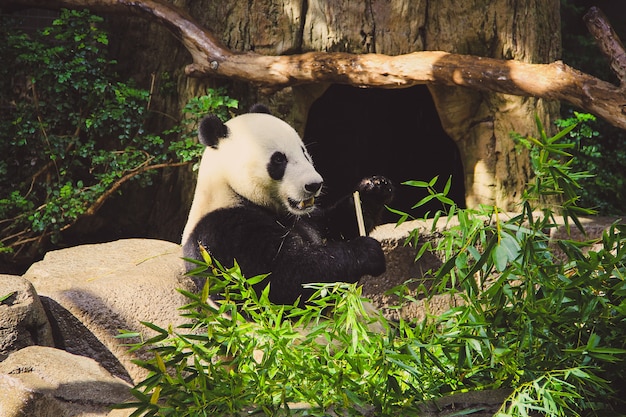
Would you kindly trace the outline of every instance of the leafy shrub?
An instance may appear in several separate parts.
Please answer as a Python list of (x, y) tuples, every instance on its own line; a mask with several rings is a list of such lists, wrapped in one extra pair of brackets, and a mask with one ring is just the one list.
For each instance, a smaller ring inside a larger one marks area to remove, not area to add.
[(4, 16), (0, 31), (0, 54), (5, 58), (0, 69), (0, 103), (4, 109), (0, 118), (0, 152), (3, 156), (0, 163), (0, 251), (16, 255), (36, 252), (47, 239), (55, 241), (82, 216), (94, 214), (110, 196), (119, 192), (122, 185), (131, 180), (138, 181), (141, 186), (149, 185), (157, 169), (187, 164), (198, 159), (201, 149), (195, 138), (195, 123), (209, 111), (221, 113), (225, 118), (229, 109), (237, 107), (237, 101), (226, 96), (224, 89), (209, 90), (206, 96), (193, 99), (183, 111), (184, 121), (164, 133), (150, 132), (147, 126), (152, 113), (149, 104), (153, 92), (138, 88), (132, 81), (121, 82), (113, 70), (115, 62), (107, 59), (108, 35), (100, 27), (103, 19), (88, 12), (64, 10), (52, 25), (33, 35), (22, 34)]
[[(238, 266), (228, 269), (206, 255), (193, 274), (207, 278), (202, 294), (183, 293), (191, 300), (183, 309), (190, 323), (176, 329), (163, 329), (145, 322), (157, 335), (132, 347), (152, 351), (151, 359), (136, 362), (151, 373), (131, 391), (137, 400), (119, 406), (135, 409), (133, 416), (148, 415), (178, 416), (259, 414), (272, 415), (362, 415), (374, 411), (377, 416), (418, 415), (419, 403), (456, 392), (502, 388), (512, 390), (496, 416), (548, 416), (617, 415), (623, 409), (626, 343), (626, 242), (621, 224), (612, 225), (596, 243), (550, 238), (550, 231), (558, 226), (557, 215), (563, 216), (567, 227), (582, 227), (578, 215), (591, 213), (578, 205), (579, 180), (589, 175), (573, 171), (568, 151), (573, 145), (562, 140), (575, 124), (549, 138), (539, 123), (539, 138), (514, 136), (520, 146), (530, 148), (536, 177), (524, 194), (519, 214), (509, 218), (496, 207), (484, 206), (477, 209), (459, 209), (447, 196), (450, 180), (441, 192), (436, 191), (437, 177), (429, 182), (411, 181), (406, 185), (424, 188), (430, 193), (415, 206), (435, 200), (443, 204), (433, 223), (443, 223), (442, 236), (436, 243), (422, 243), (418, 228), (407, 238), (407, 244), (422, 244), (417, 257), (428, 251), (439, 252), (444, 260), (442, 267), (425, 275), (434, 282), (430, 290), (420, 285), (418, 294), (409, 290), (408, 283), (393, 290), (402, 304), (414, 302), (415, 297), (448, 294), (463, 298), (464, 303), (438, 316), (419, 321), (390, 321), (380, 315), (366, 312), (358, 285), (312, 284), (317, 291), (306, 307), (272, 305), (268, 300), (269, 285), (259, 297), (251, 288), (265, 276), (244, 278)], [(402, 223), (412, 216), (396, 211)], [(312, 407), (295, 411), (300, 401)], [(121, 337), (138, 337), (139, 333), (123, 333)], [(476, 410), (459, 410), (460, 415), (470, 414)]]
[(624, 131), (609, 125), (603, 121), (596, 121), (595, 116), (570, 110), (571, 116), (557, 121), (557, 127), (566, 128), (573, 124), (578, 126), (566, 136), (566, 140), (573, 145), (571, 152), (574, 157), (573, 169), (591, 172), (595, 174), (584, 179), (580, 183), (581, 187), (579, 192), (582, 204), (587, 207), (594, 207), (600, 214), (611, 215), (623, 215), (626, 202), (626, 178), (623, 174), (623, 168), (626, 164), (626, 150), (624, 146), (626, 135)]
[[(405, 403), (411, 398), (399, 398), (409, 384), (418, 387), (417, 374), (412, 374), (403, 368), (406, 354), (399, 353), (391, 328), (382, 328), (382, 334), (369, 329), (367, 324), (377, 320), (384, 325), (385, 319), (374, 316), (370, 318), (362, 305), (360, 291), (356, 286), (347, 284), (313, 285), (317, 290), (311, 305), (305, 309), (293, 306), (278, 306), (268, 302), (267, 291), (258, 298), (251, 285), (265, 277), (244, 278), (238, 267), (225, 269), (206, 256), (206, 262), (210, 267), (203, 293), (198, 295), (186, 293), (191, 302), (184, 307), (184, 315), (190, 319), (190, 324), (174, 331), (147, 324), (158, 335), (135, 347), (153, 346), (154, 359), (137, 363), (151, 371), (151, 375), (132, 390), (138, 402), (123, 405), (137, 409), (133, 415), (174, 415), (178, 416), (221, 415), (234, 415), (242, 411), (275, 415), (295, 407), (297, 402), (311, 403), (318, 410), (336, 409), (357, 415), (359, 407), (371, 403), (387, 411), (398, 402)], [(205, 301), (207, 295), (226, 295), (216, 306)], [(421, 387), (411, 395), (423, 398)], [(332, 321), (326, 312), (332, 309), (334, 313)], [(136, 337), (136, 333), (126, 333), (123, 337)]]

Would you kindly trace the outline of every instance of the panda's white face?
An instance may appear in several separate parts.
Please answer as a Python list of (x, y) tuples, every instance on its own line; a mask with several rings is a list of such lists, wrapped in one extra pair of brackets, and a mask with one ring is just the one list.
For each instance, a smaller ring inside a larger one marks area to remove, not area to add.
[(297, 132), (284, 121), (265, 113), (249, 113), (234, 118), (227, 122), (228, 136), (219, 142), (217, 149), (209, 149), (218, 155), (229, 186), (238, 194), (258, 205), (270, 208), (278, 212), (286, 211), (296, 215), (303, 215), (313, 210), (315, 198), (319, 196), (323, 181), (321, 175), (315, 170), (311, 158)]

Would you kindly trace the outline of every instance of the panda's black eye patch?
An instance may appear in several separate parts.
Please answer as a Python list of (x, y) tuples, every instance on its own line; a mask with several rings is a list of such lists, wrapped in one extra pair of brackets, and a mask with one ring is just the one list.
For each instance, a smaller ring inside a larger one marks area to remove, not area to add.
[(285, 154), (281, 152), (275, 152), (271, 157), (271, 163), (274, 164), (279, 165), (286, 164), (287, 160), (287, 158)]
[(268, 173), (272, 179), (277, 180), (281, 180), (284, 175), (288, 160), (285, 154), (281, 152), (274, 152), (271, 157), (269, 162), (267, 166)]

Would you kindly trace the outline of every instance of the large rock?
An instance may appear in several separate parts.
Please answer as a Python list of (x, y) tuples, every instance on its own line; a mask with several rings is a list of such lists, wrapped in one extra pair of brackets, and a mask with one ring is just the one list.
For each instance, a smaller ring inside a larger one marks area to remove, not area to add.
[(94, 360), (49, 347), (31, 346), (10, 354), (7, 359), (0, 363), (0, 417), (95, 417), (108, 415), (111, 405), (121, 403), (130, 398), (130, 384), (112, 376)]
[(23, 276), (33, 283), (50, 315), (55, 335), (56, 346), (69, 352), (93, 358), (113, 374), (126, 380), (137, 382), (145, 377), (146, 371), (132, 363), (127, 347), (122, 345), (128, 341), (115, 338), (121, 329), (152, 334), (139, 322), (146, 321), (167, 328), (170, 324), (176, 326), (182, 322), (179, 307), (187, 303), (187, 299), (178, 292), (177, 288), (192, 289), (194, 284), (184, 274), (181, 246), (170, 242), (145, 239), (128, 239), (108, 243), (80, 246), (47, 253), (43, 260), (33, 265)]
[(52, 331), (42, 304), (31, 283), (21, 277), (8, 275), (0, 275), (0, 299), (5, 298), (0, 304), (0, 361), (6, 358), (9, 353), (27, 346), (36, 345), (53, 346)]

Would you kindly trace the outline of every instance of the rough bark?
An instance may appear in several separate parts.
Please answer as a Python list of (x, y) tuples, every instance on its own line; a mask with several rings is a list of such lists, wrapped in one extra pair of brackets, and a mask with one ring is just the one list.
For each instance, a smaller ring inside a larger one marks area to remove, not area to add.
[(611, 69), (617, 75), (623, 91), (626, 86), (626, 51), (621, 41), (611, 26), (608, 19), (601, 10), (593, 6), (584, 17), (585, 22), (590, 32), (593, 36), (604, 55), (609, 59)]

